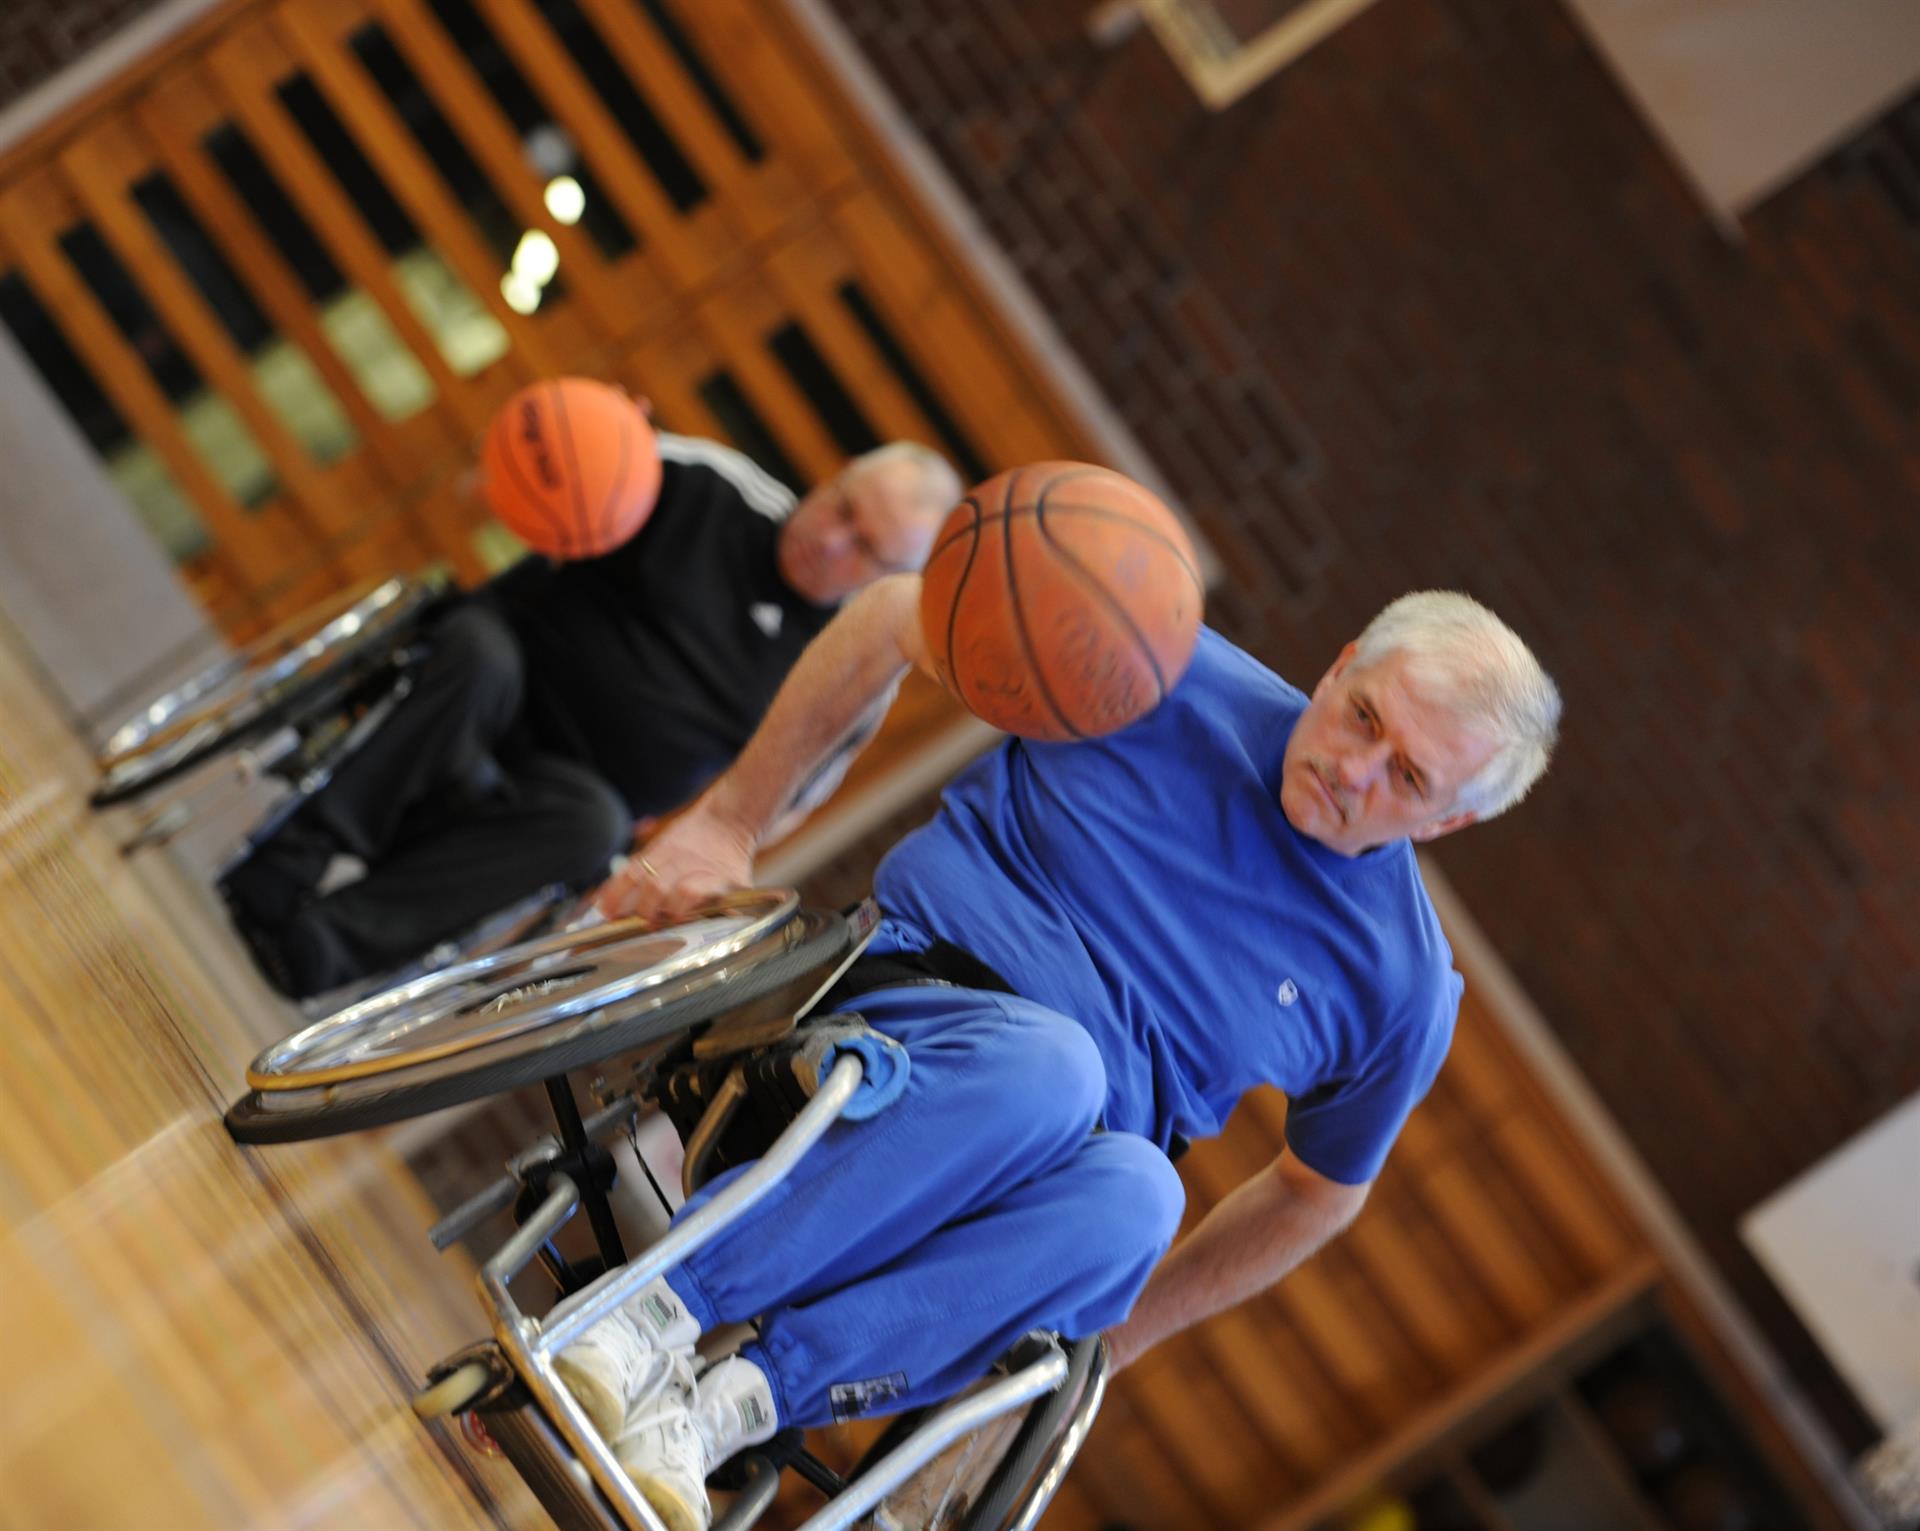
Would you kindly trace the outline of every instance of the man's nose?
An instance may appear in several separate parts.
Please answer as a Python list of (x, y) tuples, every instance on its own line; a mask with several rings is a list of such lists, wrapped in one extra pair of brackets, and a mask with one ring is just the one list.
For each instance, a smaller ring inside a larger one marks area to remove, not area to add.
[(1363, 787), (1379, 772), (1391, 755), (1391, 749), (1386, 741), (1380, 740), (1350, 751), (1343, 752), (1335, 764), (1340, 784), (1346, 789), (1356, 791)]

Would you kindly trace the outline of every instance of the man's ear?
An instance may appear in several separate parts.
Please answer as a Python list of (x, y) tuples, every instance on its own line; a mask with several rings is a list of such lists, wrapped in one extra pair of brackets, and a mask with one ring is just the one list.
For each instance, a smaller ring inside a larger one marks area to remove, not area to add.
[(1316, 684), (1312, 694), (1314, 699), (1318, 699), (1349, 666), (1357, 653), (1357, 642), (1349, 642), (1340, 652), (1327, 671)]
[(1409, 838), (1418, 843), (1428, 842), (1468, 826), (1478, 820), (1478, 812), (1467, 810), (1446, 816), (1410, 833)]

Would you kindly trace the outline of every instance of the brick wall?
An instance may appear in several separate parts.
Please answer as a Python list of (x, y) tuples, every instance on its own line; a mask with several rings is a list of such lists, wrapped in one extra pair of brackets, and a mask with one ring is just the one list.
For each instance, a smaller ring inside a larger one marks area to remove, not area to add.
[[(1736, 1240), (1738, 1215), (1920, 1084), (1920, 623), (1920, 514), (1920, 240), (1913, 112), (1763, 208), (1739, 248), (1715, 235), (1555, 0), (1386, 0), (1228, 113), (1205, 114), (1149, 33), (1101, 54), (1083, 36), (1088, 0), (832, 0), (840, 15), (1234, 571), (1210, 619), (1286, 674), (1308, 683), (1381, 602), (1416, 585), (1465, 587), (1531, 637), (1569, 698), (1564, 756), (1535, 802), (1436, 848), (1441, 863), (1717, 1260), (1850, 1443), (1863, 1439), (1857, 1415)], [(828, 879), (841, 892), (866, 872), (854, 855)]]
[(61, 70), (136, 16), (157, 8), (158, 0), (8, 0), (0, 6), (0, 108)]

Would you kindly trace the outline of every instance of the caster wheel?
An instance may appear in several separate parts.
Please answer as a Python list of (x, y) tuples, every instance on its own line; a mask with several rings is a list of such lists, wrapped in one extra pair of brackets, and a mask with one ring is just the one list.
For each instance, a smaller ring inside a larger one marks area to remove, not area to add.
[(414, 1395), (410, 1401), (414, 1413), (423, 1420), (443, 1418), (464, 1411), (487, 1390), (493, 1379), (490, 1369), (480, 1361), (469, 1361), (451, 1371)]

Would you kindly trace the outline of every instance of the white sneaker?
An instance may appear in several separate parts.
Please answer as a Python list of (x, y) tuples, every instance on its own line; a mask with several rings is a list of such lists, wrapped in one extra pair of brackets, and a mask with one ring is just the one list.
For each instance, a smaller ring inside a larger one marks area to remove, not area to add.
[(703, 1374), (695, 1386), (684, 1393), (666, 1378), (630, 1410), (623, 1430), (614, 1443), (614, 1455), (670, 1531), (707, 1531), (713, 1515), (704, 1482), (710, 1470), (743, 1448), (769, 1439), (778, 1430), (770, 1385), (758, 1367), (740, 1357), (730, 1357)]
[(601, 1436), (610, 1442), (620, 1433), (632, 1402), (672, 1369), (669, 1357), (678, 1352), (690, 1352), (700, 1333), (699, 1326), (663, 1278), (655, 1278), (613, 1313), (596, 1324), (554, 1359), (555, 1369)]

